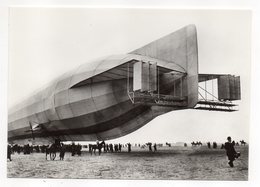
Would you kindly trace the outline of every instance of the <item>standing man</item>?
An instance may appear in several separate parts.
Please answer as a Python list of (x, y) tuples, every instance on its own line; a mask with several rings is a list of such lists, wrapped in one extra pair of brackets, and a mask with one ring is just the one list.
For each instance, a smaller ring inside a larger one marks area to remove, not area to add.
[(131, 152), (131, 144), (130, 143), (126, 144), (128, 145), (128, 152)]
[(147, 144), (149, 148), (150, 153), (152, 150), (152, 143), (150, 142), (148, 143)]
[(234, 140), (232, 143), (231, 141), (231, 137), (229, 137), (231, 136), (227, 137), (228, 142), (225, 143), (224, 148), (226, 149), (226, 153), (228, 157), (229, 162), (228, 163), (230, 166), (231, 167), (235, 166), (233, 165), (233, 161), (240, 156), (240, 155), (241, 154), (236, 152), (234, 147), (235, 143)]
[(64, 160), (65, 152), (66, 151), (65, 148), (64, 144), (62, 143), (59, 145), (61, 146), (60, 149), (60, 160)]
[(154, 146), (154, 152), (158, 151), (157, 150), (157, 146), (155, 142), (153, 148)]
[(119, 142), (119, 152), (121, 152), (122, 146)]

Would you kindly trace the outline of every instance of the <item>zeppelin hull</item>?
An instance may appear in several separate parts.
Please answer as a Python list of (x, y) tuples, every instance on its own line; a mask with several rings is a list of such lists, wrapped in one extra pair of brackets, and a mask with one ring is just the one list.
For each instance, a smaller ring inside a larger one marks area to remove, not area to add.
[[(46, 116), (47, 120), (55, 116), (59, 118), (59, 120), (55, 120), (49, 121), (44, 119), (41, 122), (37, 117), (36, 119), (39, 124), (39, 129), (33, 132), (33, 137), (28, 124), (30, 119), (33, 119), (34, 115), (12, 122), (15, 124), (24, 124), (19, 127), (20, 128), (9, 130), (9, 141), (16, 142), (25, 139), (30, 139), (34, 138), (36, 142), (38, 138), (40, 142), (42, 142), (41, 138), (50, 139), (58, 138), (62, 140), (78, 141), (83, 140), (93, 140), (100, 139), (105, 140), (119, 137), (132, 132), (141, 127), (159, 115), (173, 110), (172, 108), (166, 107), (161, 107), (141, 105), (133, 105), (127, 94), (126, 79), (121, 80), (102, 82), (80, 87), (75, 90), (69, 90), (70, 98), (76, 97), (78, 99), (70, 99), (74, 102), (62, 103), (56, 103), (53, 101), (56, 107), (42, 112), (44, 114), (36, 114)], [(92, 94), (87, 94), (90, 90)], [(55, 99), (59, 99), (61, 98), (53, 97)], [(79, 93), (83, 94), (79, 97)]]
[(66, 141), (77, 141), (104, 140), (116, 138), (125, 135), (134, 131), (146, 124), (157, 116), (173, 110), (189, 108), (193, 108), (198, 101), (198, 57), (196, 29), (194, 25), (189, 25), (179, 30), (151, 43), (129, 53), (124, 55), (114, 55), (89, 63), (84, 64), (56, 79), (49, 85), (14, 107), (9, 110), (8, 123), (8, 141), (13, 142), (23, 142), (24, 140), (33, 139), (40, 142), (51, 141), (56, 138)]

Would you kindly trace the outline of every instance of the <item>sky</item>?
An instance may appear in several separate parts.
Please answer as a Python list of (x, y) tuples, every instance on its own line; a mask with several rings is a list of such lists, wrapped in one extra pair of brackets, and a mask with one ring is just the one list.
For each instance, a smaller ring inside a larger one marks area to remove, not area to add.
[(189, 24), (195, 24), (197, 28), (198, 40), (199, 73), (235, 74), (241, 76), (242, 99), (238, 102), (239, 106), (239, 111), (231, 113), (193, 110), (174, 111), (158, 117), (135, 132), (115, 140), (112, 142), (170, 142), (211, 141), (224, 142), (227, 136), (231, 136), (236, 140), (244, 139), (248, 142), (249, 136), (250, 94), (251, 40), (251, 12), (246, 10), (183, 10), (121, 9), (51, 8), (11, 8), (9, 14), (9, 45), (8, 106), (10, 107), (28, 97), (34, 92), (62, 74), (84, 63), (89, 63), (94, 59), (113, 54), (124, 54), (134, 50), (150, 42), (177, 30)]

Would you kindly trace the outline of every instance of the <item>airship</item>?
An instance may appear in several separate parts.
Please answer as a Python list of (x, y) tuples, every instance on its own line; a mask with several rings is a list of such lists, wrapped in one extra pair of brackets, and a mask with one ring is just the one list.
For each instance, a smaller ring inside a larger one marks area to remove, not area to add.
[[(240, 82), (240, 76), (225, 74), (198, 74), (198, 54), (197, 33), (195, 25), (189, 25), (170, 34), (152, 42), (140, 48), (125, 54), (109, 56), (95, 61), (86, 63), (54, 80), (50, 84), (28, 98), (9, 109), (8, 114), (8, 142), (22, 144), (32, 140), (36, 143), (51, 142), (57, 138), (63, 141), (84, 141), (107, 140), (117, 138), (128, 134), (140, 128), (158, 116), (175, 110), (194, 109), (217, 111), (235, 111), (233, 101), (241, 99)], [(214, 79), (217, 80), (218, 95), (216, 100), (210, 100), (204, 97), (199, 99), (199, 83), (209, 81)]]

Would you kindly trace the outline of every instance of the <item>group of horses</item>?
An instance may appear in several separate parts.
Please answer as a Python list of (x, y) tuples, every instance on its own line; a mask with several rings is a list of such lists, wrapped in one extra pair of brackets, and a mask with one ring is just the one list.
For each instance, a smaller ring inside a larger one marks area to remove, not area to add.
[(103, 147), (105, 150), (105, 143), (103, 140), (101, 143), (97, 142), (96, 144), (89, 144), (89, 151), (91, 154), (92, 156), (93, 151), (96, 156), (96, 150), (98, 150), (99, 155), (101, 155), (101, 151)]
[[(60, 153), (65, 151), (64, 149), (63, 151), (63, 146), (59, 143), (52, 143), (54, 144), (50, 144), (46, 149), (46, 161), (48, 157), (49, 154), (50, 160), (55, 160), (57, 153), (57, 152), (61, 152)], [(100, 156), (102, 148), (105, 148), (105, 143), (103, 140), (101, 143), (97, 142), (97, 144), (89, 144), (89, 150), (92, 156), (92, 154), (93, 152), (96, 156), (96, 150), (98, 150), (98, 153)]]
[(46, 161), (47, 159), (48, 154), (50, 158), (50, 160), (55, 160), (56, 156), (56, 153), (61, 151), (61, 145), (56, 143), (52, 144), (50, 144), (50, 146), (46, 148)]
[(202, 145), (201, 141), (193, 142), (195, 141), (191, 142), (191, 145), (194, 146), (202, 146)]

